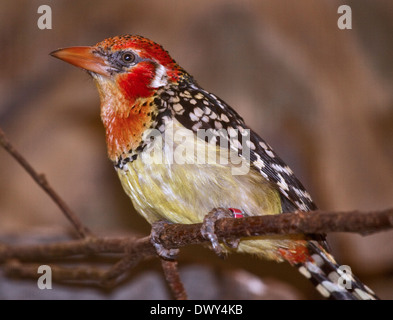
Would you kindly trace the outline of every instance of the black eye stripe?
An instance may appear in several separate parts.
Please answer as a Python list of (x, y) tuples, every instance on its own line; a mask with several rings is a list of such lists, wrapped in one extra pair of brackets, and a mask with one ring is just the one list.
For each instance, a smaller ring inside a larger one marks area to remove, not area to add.
[(109, 63), (110, 67), (110, 72), (118, 72), (116, 73), (127, 72), (130, 66), (134, 66), (139, 63), (143, 61), (153, 61), (146, 58), (142, 58), (134, 52), (130, 50), (121, 50), (114, 52), (107, 51), (101, 48), (97, 48), (94, 52), (96, 54), (106, 58)]

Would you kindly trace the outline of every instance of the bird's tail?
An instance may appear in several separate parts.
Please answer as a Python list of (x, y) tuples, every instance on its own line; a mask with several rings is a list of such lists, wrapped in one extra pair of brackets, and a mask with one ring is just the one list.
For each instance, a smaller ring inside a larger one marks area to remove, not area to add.
[(326, 298), (336, 300), (374, 300), (379, 299), (371, 289), (364, 284), (355, 276), (351, 272), (350, 267), (344, 265), (340, 266), (330, 254), (325, 250), (321, 244), (316, 241), (308, 241), (307, 243), (309, 258), (305, 261), (295, 265), (298, 269), (300, 273), (311, 281), (319, 292)]

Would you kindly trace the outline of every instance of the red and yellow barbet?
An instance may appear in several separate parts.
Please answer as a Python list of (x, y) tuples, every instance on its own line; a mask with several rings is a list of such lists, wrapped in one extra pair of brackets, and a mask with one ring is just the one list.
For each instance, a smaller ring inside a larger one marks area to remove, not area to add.
[[(275, 214), (287, 212), (316, 210), (316, 206), (310, 196), (288, 166), (283, 162), (267, 143), (248, 127), (240, 116), (222, 100), (201, 88), (189, 73), (180, 67), (161, 46), (141, 36), (126, 35), (107, 39), (91, 47), (74, 47), (56, 50), (51, 55), (88, 71), (97, 85), (101, 101), (101, 116), (106, 132), (106, 138), (109, 158), (113, 162), (123, 187), (138, 212), (150, 223), (162, 220), (169, 222), (186, 224), (202, 222), (206, 214), (215, 208), (235, 208), (245, 216)], [(241, 240), (236, 248), (223, 247), (228, 252), (243, 252), (279, 262), (286, 261), (298, 268), (301, 273), (312, 282), (323, 296), (334, 299), (376, 299), (375, 294), (355, 277), (347, 273), (345, 286), (339, 283), (343, 272), (330, 253), (323, 236), (296, 235), (292, 236), (264, 236)], [(219, 155), (225, 146), (219, 141), (227, 141), (226, 151), (248, 169), (245, 174), (234, 174), (232, 161), (223, 162)], [(196, 153), (190, 155), (186, 153), (182, 154), (181, 161), (173, 161), (173, 151), (185, 141)], [(205, 151), (217, 157), (215, 162), (199, 163), (196, 158), (197, 152)], [(199, 130), (209, 132), (208, 139), (198, 137)], [(158, 139), (157, 131), (163, 139)]]

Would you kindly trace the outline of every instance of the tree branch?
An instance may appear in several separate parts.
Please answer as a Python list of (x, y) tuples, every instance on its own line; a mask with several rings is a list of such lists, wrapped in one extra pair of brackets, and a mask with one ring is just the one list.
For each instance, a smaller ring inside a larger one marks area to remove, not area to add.
[[(364, 235), (387, 230), (393, 228), (393, 208), (385, 210), (370, 212), (351, 211), (345, 212), (326, 212), (322, 211), (289, 213), (278, 215), (255, 216), (242, 218), (222, 219), (216, 222), (216, 234), (220, 240), (234, 238), (244, 238), (252, 236), (286, 235), (291, 234), (308, 234), (338, 232), (354, 232)], [(71, 257), (78, 255), (86, 255), (110, 253), (126, 255), (127, 259), (122, 262), (128, 266), (135, 265), (137, 261), (155, 256), (156, 252), (150, 241), (150, 237), (146, 237), (137, 239), (133, 237), (99, 238), (90, 237), (85, 239), (56, 243), (33, 245), (0, 245), (0, 263), (13, 258), (23, 261), (37, 261), (50, 260)], [(162, 244), (167, 248), (179, 248), (191, 244), (199, 244), (207, 242), (203, 237), (200, 230), (202, 224), (169, 224), (164, 227), (164, 231), (159, 237)]]
[(178, 262), (176, 261), (172, 261), (161, 259), (161, 263), (167, 283), (169, 284), (170, 288), (176, 299), (177, 300), (187, 300), (187, 295), (183, 285), (181, 281), (180, 276), (178, 270)]
[[(140, 238), (130, 237), (102, 238), (89, 237), (84, 239), (55, 243), (32, 245), (10, 245), (0, 244), (0, 263), (5, 263), (5, 270), (8, 275), (37, 278), (37, 265), (27, 264), (21, 264), (21, 262), (46, 262), (56, 260), (66, 261), (70, 258), (77, 256), (87, 259), (93, 255), (100, 257), (105, 254), (120, 254), (121, 259), (107, 270), (99, 269), (92, 267), (64, 268), (53, 264), (54, 281), (93, 281), (105, 286), (113, 286), (117, 284), (119, 278), (141, 261), (157, 256), (149, 237)], [(221, 219), (216, 222), (216, 233), (219, 239), (244, 238), (251, 236), (260, 236), (296, 234), (340, 232), (356, 232), (364, 235), (391, 229), (393, 225), (393, 208), (385, 210), (370, 212), (351, 211), (347, 212), (322, 212), (324, 211), (289, 213), (270, 216), (258, 216), (241, 218)], [(163, 231), (159, 238), (162, 244), (167, 248), (179, 248), (191, 244), (199, 244), (207, 242), (200, 232), (201, 224), (170, 224), (165, 226)], [(163, 263), (164, 274), (174, 295), (177, 299), (186, 299), (186, 294), (178, 274), (176, 263)]]
[[(387, 230), (393, 228), (393, 207), (382, 211), (366, 212), (354, 211), (342, 212), (320, 211), (286, 213), (278, 215), (271, 215), (247, 217), (239, 219), (221, 219), (216, 222), (215, 230), (219, 240), (255, 236), (283, 235), (290, 234), (312, 234), (336, 232), (353, 232), (365, 235)], [(162, 244), (168, 248), (178, 248), (187, 244), (199, 244), (206, 241), (200, 232), (201, 224), (193, 224), (187, 225), (175, 224), (165, 226), (165, 231), (160, 237)]]
[(74, 227), (80, 237), (86, 237), (92, 235), (91, 231), (86, 227), (85, 227), (79, 219), (68, 206), (65, 202), (54, 190), (49, 184), (44, 174), (37, 173), (33, 167), (29, 163), (16, 149), (10, 142), (6, 137), (2, 129), (0, 127), (0, 145), (22, 166), (39, 186), (46, 192), (57, 205), (66, 217), (71, 223)]

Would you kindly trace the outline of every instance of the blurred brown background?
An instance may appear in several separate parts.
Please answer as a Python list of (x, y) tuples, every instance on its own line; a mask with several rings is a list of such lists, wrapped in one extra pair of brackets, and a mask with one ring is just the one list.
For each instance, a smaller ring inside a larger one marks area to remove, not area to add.
[[(99, 119), (99, 101), (95, 86), (86, 73), (48, 56), (49, 52), (61, 47), (77, 45), (92, 45), (110, 36), (129, 33), (146, 36), (163, 45), (182, 66), (195, 77), (201, 86), (219, 96), (235, 108), (256, 131), (267, 140), (294, 170), (322, 209), (351, 210), (376, 210), (393, 206), (393, 40), (393, 2), (388, 0), (367, 0), (337, 1), (332, 0), (190, 1), (173, 0), (123, 1), (56, 1), (8, 0), (0, 2), (0, 125), (14, 144), (39, 172), (43, 171), (52, 185), (90, 228), (100, 235), (148, 234), (150, 229), (147, 223), (135, 213), (121, 188), (111, 164), (106, 157), (104, 131)], [(310, 284), (287, 265), (261, 261), (245, 256), (232, 256), (223, 262), (206, 249), (191, 247), (182, 250), (181, 270), (190, 298), (274, 298), (285, 299), (320, 298)], [(9, 243), (22, 240), (30, 243), (44, 239), (55, 239), (69, 233), (70, 226), (58, 209), (13, 160), (0, 148), (0, 239)], [(114, 291), (55, 285), (53, 290), (40, 292), (34, 282), (0, 279), (0, 299), (31, 298), (55, 299), (82, 298), (133, 299), (169, 298), (157, 260), (143, 264), (131, 273), (130, 278)], [(335, 256), (344, 264), (349, 264), (357, 275), (385, 299), (393, 299), (393, 231), (366, 237), (338, 234), (329, 235)], [(52, 7), (53, 30), (40, 30), (37, 26), (38, 8), (43, 3)], [(340, 30), (337, 26), (338, 8), (342, 3), (352, 7), (352, 30)]]

